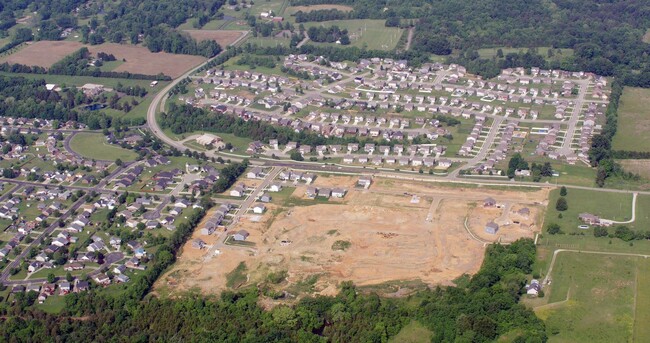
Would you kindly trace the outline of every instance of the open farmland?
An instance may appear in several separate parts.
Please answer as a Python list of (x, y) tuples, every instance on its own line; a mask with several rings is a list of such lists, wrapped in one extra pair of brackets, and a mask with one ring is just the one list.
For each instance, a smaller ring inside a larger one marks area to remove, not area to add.
[(625, 87), (620, 100), (618, 111), (617, 131), (612, 141), (612, 146), (614, 150), (622, 150), (650, 152), (650, 137), (647, 133), (650, 129), (650, 89)]
[[(364, 20), (340, 20), (328, 21), (317, 23), (304, 23), (305, 27), (319, 26), (326, 27), (337, 26), (342, 29), (347, 29), (351, 42), (350, 46), (363, 47), (373, 50), (390, 50), (394, 49), (402, 34), (403, 29), (391, 27), (385, 27), (385, 20), (374, 20), (366, 19)], [(335, 44), (333, 43), (319, 43), (311, 42), (308, 44)]]
[(31, 66), (36, 66), (48, 68), (58, 61), (82, 47), (83, 46), (80, 42), (60, 41), (39, 41), (37, 42), (29, 43), (23, 48), (12, 54), (0, 59), (0, 62), (6, 62), (12, 64), (16, 63)]
[[(246, 215), (230, 232), (245, 229), (250, 233), (246, 246), (224, 246), (219, 255), (209, 256), (206, 250), (193, 249), (187, 242), (176, 265), (159, 280), (155, 288), (161, 294), (176, 294), (192, 289), (207, 293), (216, 293), (227, 288), (264, 283), (269, 274), (286, 271), (287, 277), (279, 286), (293, 294), (302, 293), (335, 294), (340, 282), (350, 280), (360, 286), (386, 285), (403, 279), (414, 285), (452, 284), (453, 280), (466, 273), (473, 274), (480, 268), (485, 247), (484, 242), (472, 237), (463, 225), (467, 215), (480, 215), (486, 220), (495, 220), (502, 217), (504, 213), (494, 209), (484, 211), (475, 205), (487, 196), (492, 196), (504, 203), (523, 204), (540, 211), (546, 199), (547, 191), (518, 192), (444, 187), (378, 179), (369, 189), (354, 188), (355, 179), (351, 177), (333, 176), (318, 176), (314, 183), (315, 187), (343, 187), (349, 190), (344, 199), (309, 199), (305, 197), (306, 186), (285, 189), (288, 193), (271, 194), (274, 198), (263, 216)], [(532, 237), (537, 227), (530, 227), (524, 232), (507, 230), (502, 241), (523, 237)], [(225, 233), (202, 237), (197, 230), (192, 238), (200, 237), (209, 245), (219, 244)], [(409, 294), (411, 285), (379, 293), (396, 296)], [(494, 235), (493, 240), (499, 239), (502, 235)]]
[(204, 57), (187, 55), (171, 54), (162, 52), (158, 53), (152, 53), (148, 49), (143, 47), (110, 43), (94, 46), (89, 46), (89, 50), (94, 54), (99, 52), (103, 52), (115, 55), (117, 59), (123, 59), (127, 60), (112, 71), (118, 72), (126, 72), (150, 75), (154, 75), (162, 73), (171, 77), (175, 78), (181, 75), (186, 71), (206, 60)]
[(183, 30), (186, 32), (194, 39), (198, 41), (213, 40), (217, 42), (220, 46), (224, 48), (228, 46), (234, 42), (243, 35), (245, 34), (245, 31), (225, 30)]
[[(205, 57), (164, 53), (153, 53), (144, 47), (111, 43), (100, 44), (102, 45), (87, 46), (90, 52), (94, 55), (101, 52), (112, 54), (119, 60), (127, 60), (112, 70), (118, 72), (126, 72), (150, 75), (162, 73), (173, 78), (180, 76), (184, 72), (206, 60)], [(0, 62), (18, 63), (28, 65), (35, 65), (48, 68), (64, 57), (85, 46), (80, 42), (60, 41), (40, 41), (29, 45), (15, 53), (3, 58)]]

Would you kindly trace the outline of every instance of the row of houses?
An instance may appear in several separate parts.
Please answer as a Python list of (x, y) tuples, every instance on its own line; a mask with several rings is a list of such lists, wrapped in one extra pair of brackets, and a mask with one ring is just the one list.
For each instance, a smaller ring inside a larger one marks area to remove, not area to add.
[(364, 156), (346, 155), (342, 159), (343, 163), (351, 164), (354, 163), (380, 165), (385, 164), (392, 165), (396, 164), (402, 166), (406, 166), (410, 165), (415, 167), (419, 166), (430, 167), (437, 167), (445, 169), (451, 167), (452, 163), (451, 159), (437, 159), (433, 157), (397, 156), (390, 156), (372, 155)]

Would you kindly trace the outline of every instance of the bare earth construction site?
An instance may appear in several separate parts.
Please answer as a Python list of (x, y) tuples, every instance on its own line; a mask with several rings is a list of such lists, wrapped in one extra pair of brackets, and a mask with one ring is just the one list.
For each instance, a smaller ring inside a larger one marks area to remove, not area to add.
[[(294, 294), (298, 292), (336, 294), (339, 282), (350, 280), (360, 286), (380, 285), (394, 281), (413, 281), (425, 285), (448, 284), (460, 276), (477, 272), (483, 260), (485, 243), (497, 241), (507, 243), (521, 237), (532, 237), (539, 230), (548, 195), (548, 190), (499, 190), (483, 188), (465, 188), (380, 178), (375, 178), (368, 189), (355, 186), (357, 179), (352, 177), (319, 175), (311, 185), (318, 187), (343, 187), (348, 191), (343, 199), (308, 199), (305, 195), (307, 186), (285, 182), (286, 195), (274, 197), (263, 215), (247, 214), (227, 231), (205, 236), (196, 231), (184, 248), (176, 264), (156, 284), (156, 291), (171, 295), (193, 289), (205, 294), (216, 293), (228, 288), (267, 283), (269, 274), (286, 272), (286, 278), (276, 287)], [(224, 237), (244, 229), (250, 234), (244, 246), (223, 244)], [(497, 234), (486, 234), (485, 225), (490, 222), (499, 223)], [(208, 249), (197, 249), (191, 245), (197, 237), (205, 241)], [(391, 287), (384, 289), (387, 296), (389, 288), (399, 296), (409, 291)], [(232, 283), (233, 273), (240, 273), (240, 282)], [(495, 199), (495, 204), (485, 204), (485, 199)], [(312, 287), (302, 288), (310, 279)]]

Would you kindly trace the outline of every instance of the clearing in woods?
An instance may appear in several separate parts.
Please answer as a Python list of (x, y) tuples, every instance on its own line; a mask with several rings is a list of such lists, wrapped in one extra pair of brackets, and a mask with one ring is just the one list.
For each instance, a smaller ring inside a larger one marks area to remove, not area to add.
[[(176, 294), (191, 290), (200, 290), (204, 293), (218, 293), (227, 288), (227, 275), (243, 262), (247, 265), (247, 280), (243, 286), (268, 282), (269, 273), (287, 272), (287, 278), (280, 283), (272, 286), (296, 295), (301, 293), (336, 294), (339, 282), (350, 280), (360, 286), (382, 285), (397, 280), (419, 281), (419, 285), (452, 284), (453, 280), (466, 273), (473, 274), (481, 267), (485, 246), (484, 242), (471, 236), (463, 224), (469, 214), (476, 218), (468, 228), (486, 240), (508, 242), (520, 237), (533, 237), (538, 228), (537, 224), (521, 226), (511, 222), (522, 219), (512, 212), (526, 205), (530, 210), (530, 219), (540, 217), (548, 194), (547, 190), (525, 192), (462, 188), (448, 188), (437, 185), (377, 179), (368, 190), (355, 188), (356, 178), (350, 177), (320, 175), (314, 182), (315, 187), (341, 187), (349, 190), (344, 199), (306, 199), (304, 185), (288, 188), (279, 193), (270, 193), (273, 198), (264, 215), (245, 215), (235, 227), (229, 228), (229, 233), (244, 229), (251, 233), (247, 240), (252, 245), (241, 247), (227, 245), (220, 247), (221, 253), (215, 256), (207, 256), (209, 250), (192, 249), (190, 242), (195, 238), (201, 238), (209, 245), (219, 244), (226, 233), (207, 236), (200, 235), (200, 225), (184, 248), (173, 268), (159, 279), (155, 287), (159, 294)], [(511, 221), (495, 235), (488, 237), (482, 234), (485, 223), (493, 220), (503, 223)], [(391, 296), (406, 295), (413, 290), (411, 286), (377, 292)], [(488, 196), (494, 197), (504, 208), (483, 208), (483, 200)]]
[(648, 29), (642, 39), (642, 41), (645, 43), (649, 43), (650, 45), (650, 29)]
[[(403, 29), (392, 27), (385, 27), (385, 20), (377, 20), (366, 19), (362, 20), (340, 20), (328, 21), (317, 23), (303, 23), (307, 29), (313, 26), (319, 26), (326, 27), (337, 26), (342, 29), (347, 29), (351, 42), (350, 46), (362, 47), (366, 47), (371, 50), (390, 50), (394, 49), (403, 33)], [(320, 43), (310, 42), (310, 44), (322, 44), (337, 45), (334, 43)]]
[(224, 49), (228, 46), (234, 42), (247, 31), (225, 30), (183, 30), (186, 32), (194, 39), (198, 41), (214, 40)]
[(343, 5), (327, 4), (322, 4), (318, 5), (298, 6), (292, 6), (287, 8), (286, 12), (289, 16), (299, 11), (306, 12), (304, 13), (319, 10), (337, 10), (345, 12), (349, 12), (354, 9), (350, 6)]
[[(206, 58), (199, 56), (163, 53), (153, 53), (144, 47), (111, 43), (106, 43), (100, 45), (86, 46), (93, 55), (102, 52), (112, 54), (119, 60), (127, 60), (118, 66), (112, 71), (119, 72), (126, 72), (150, 75), (155, 75), (162, 73), (173, 78), (180, 76), (184, 72), (206, 60)], [(81, 42), (59, 41), (39, 41), (28, 45), (24, 48), (0, 60), (0, 62), (17, 63), (48, 68), (66, 56), (85, 46)]]
[[(650, 263), (647, 259), (636, 257), (612, 256), (570, 252), (562, 252), (557, 257), (551, 277), (552, 283), (545, 290), (549, 304), (535, 308), (536, 315), (545, 321), (550, 342), (626, 342), (633, 341), (633, 333), (638, 337), (648, 337), (647, 319), (650, 315), (650, 297), (642, 295), (650, 284), (648, 271)], [(637, 315), (640, 320), (634, 320)]]
[(625, 87), (619, 103), (618, 113), (617, 130), (612, 142), (612, 146), (614, 150), (621, 150), (650, 152), (650, 136), (646, 133), (650, 131), (650, 89), (637, 88), (631, 87)]

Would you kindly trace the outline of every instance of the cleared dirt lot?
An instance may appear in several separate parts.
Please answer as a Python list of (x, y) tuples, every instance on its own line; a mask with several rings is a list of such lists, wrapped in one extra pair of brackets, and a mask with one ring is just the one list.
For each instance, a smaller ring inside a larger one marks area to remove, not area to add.
[[(103, 52), (115, 55), (116, 59), (126, 59), (126, 61), (117, 67), (114, 71), (118, 72), (127, 71), (125, 72), (153, 75), (160, 73), (176, 78), (192, 67), (197, 65), (206, 60), (205, 57), (164, 53), (153, 53), (144, 47), (111, 43), (106, 43), (101, 45), (87, 46), (90, 52), (95, 55), (99, 52)], [(3, 58), (0, 62), (18, 63), (28, 65), (35, 65), (48, 68), (61, 59), (84, 46), (78, 42), (56, 41), (40, 41), (29, 45), (15, 53)]]
[(183, 30), (186, 32), (193, 38), (198, 41), (215, 40), (220, 46), (225, 48), (234, 42), (245, 33), (245, 31), (223, 30)]
[[(258, 223), (245, 218), (234, 230), (244, 229), (251, 233), (248, 241), (256, 243), (254, 247), (225, 246), (220, 255), (205, 258), (206, 251), (193, 250), (187, 246), (175, 267), (158, 281), (156, 288), (159, 293), (172, 294), (189, 290), (196, 290), (206, 294), (218, 292), (226, 288), (227, 275), (242, 262), (246, 262), (246, 285), (265, 283), (270, 272), (287, 271), (286, 281), (274, 287), (293, 293), (311, 277), (319, 276), (309, 293), (334, 294), (340, 281), (351, 280), (359, 286), (377, 285), (396, 280), (418, 280), (428, 285), (446, 284), (465, 273), (476, 273), (483, 260), (484, 244), (470, 235), (464, 227), (465, 217), (478, 218), (469, 225), (482, 239), (507, 241), (532, 236), (537, 226), (504, 228), (498, 234), (485, 237), (479, 233), (487, 221), (523, 220), (513, 213), (524, 206), (531, 209), (530, 218), (536, 218), (547, 198), (547, 191), (523, 192), (440, 187), (435, 185), (387, 180), (376, 180), (368, 190), (354, 188), (355, 177), (318, 177), (313, 184), (318, 187), (346, 187), (349, 191), (344, 200), (307, 200), (304, 195), (306, 187), (300, 184), (286, 200), (276, 199)], [(483, 208), (482, 202), (488, 195), (509, 206), (502, 208)], [(211, 245), (218, 240), (215, 236), (203, 239)], [(344, 250), (334, 248), (347, 246)]]

